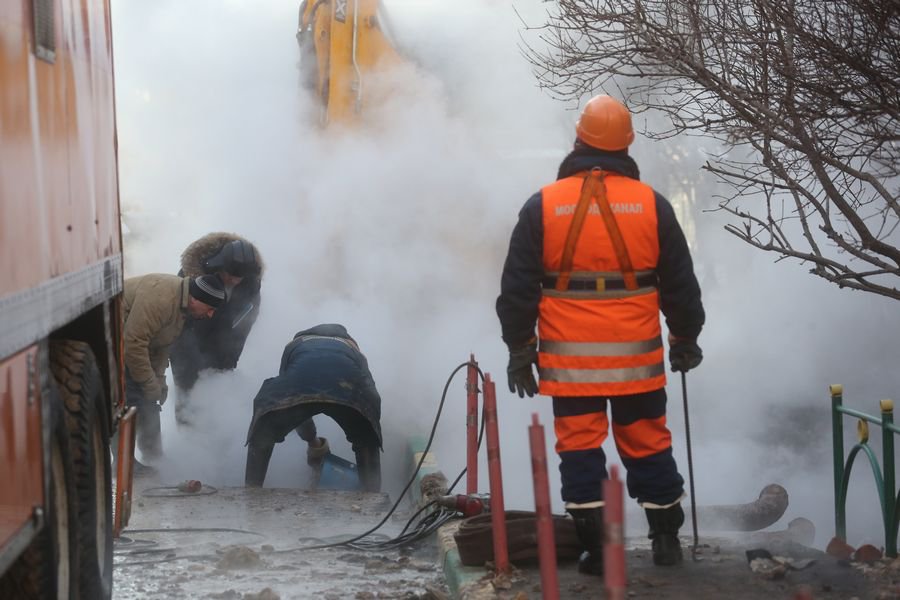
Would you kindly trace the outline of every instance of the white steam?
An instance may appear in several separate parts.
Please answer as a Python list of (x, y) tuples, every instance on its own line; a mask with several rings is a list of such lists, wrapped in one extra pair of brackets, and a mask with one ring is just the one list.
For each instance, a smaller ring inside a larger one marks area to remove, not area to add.
[[(383, 400), (385, 490), (397, 494), (408, 472), (404, 443), (411, 432), (427, 435), (447, 375), (472, 352), (498, 383), (506, 499), (509, 508), (533, 507), (527, 432), (531, 412), (538, 412), (546, 430), (555, 510), (561, 511), (549, 398), (519, 399), (506, 393), (506, 352), (493, 306), (510, 231), (526, 198), (552, 179), (571, 142), (575, 112), (541, 94), (519, 49), (520, 22), (510, 6), (473, 0), (454, 2), (387, 2), (397, 42), (419, 65), (419, 72), (390, 81), (394, 94), (381, 112), (382, 126), (339, 134), (321, 133), (302, 119), (311, 110), (299, 85), (295, 3), (253, 0), (136, 3), (113, 0), (121, 191), (128, 275), (177, 271), (180, 252), (193, 240), (213, 230), (235, 231), (257, 244), (266, 263), (260, 315), (236, 372), (204, 374), (194, 391), (202, 426), (194, 432), (176, 431), (170, 405), (164, 409), (165, 476), (239, 485), (243, 479), (245, 437), (253, 397), (264, 378), (276, 375), (281, 351), (296, 331), (323, 322), (342, 322), (365, 351)], [(889, 360), (899, 332), (886, 302), (820, 284), (795, 265), (780, 265), (720, 233), (721, 220), (695, 210), (696, 259), (709, 321), (700, 341), (707, 358), (689, 377), (698, 497), (701, 503), (747, 502), (772, 480), (783, 484), (792, 495), (791, 515), (813, 517), (825, 542), (831, 535), (830, 437), (827, 384), (840, 382), (873, 413), (876, 399), (897, 394), (899, 379)], [(451, 388), (435, 444), (438, 461), (451, 481), (464, 465), (464, 373)], [(300, 486), (305, 472), (302, 445), (295, 436), (277, 447), (267, 485)], [(639, 136), (633, 149), (646, 181), (667, 195), (667, 175), (674, 167), (656, 145)], [(816, 428), (806, 441), (781, 445), (771, 431), (796, 434), (771, 407), (808, 407)], [(680, 468), (687, 477), (679, 381), (670, 379), (670, 421)], [(322, 416), (316, 422), (338, 455), (353, 458), (337, 427)], [(852, 543), (855, 529), (877, 543), (877, 522), (850, 519)], [(538, 18), (542, 2), (515, 2), (518, 11)], [(618, 462), (611, 441), (605, 445), (613, 463)], [(645, 526), (636, 520), (630, 532), (636, 535)], [(482, 460), (482, 491), (488, 489)], [(863, 502), (876, 502), (867, 489)]]

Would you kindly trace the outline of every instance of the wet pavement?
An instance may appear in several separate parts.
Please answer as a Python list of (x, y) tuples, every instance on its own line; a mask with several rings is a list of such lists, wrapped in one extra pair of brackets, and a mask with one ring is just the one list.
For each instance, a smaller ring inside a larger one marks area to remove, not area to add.
[[(155, 598), (190, 599), (269, 600), (295, 598), (322, 598), (333, 600), (348, 598), (442, 598), (447, 589), (437, 562), (438, 550), (432, 537), (398, 549), (356, 550), (345, 546), (317, 549), (304, 549), (309, 546), (333, 543), (365, 532), (380, 522), (393, 503), (386, 494), (320, 490), (222, 488), (202, 487), (199, 493), (185, 494), (172, 487), (154, 488), (159, 483), (140, 479), (135, 481), (135, 497), (130, 524), (115, 545), (114, 600)], [(409, 515), (400, 515), (389, 520), (370, 541), (392, 537), (400, 532)]]
[[(772, 549), (771, 554), (785, 562), (758, 563), (751, 569), (746, 552), (749, 548), (732, 537), (706, 538), (693, 561), (689, 549), (690, 539), (682, 537), (685, 555), (683, 564), (672, 567), (653, 566), (648, 542), (644, 539), (627, 539), (626, 598), (690, 599), (785, 600), (838, 599), (900, 599), (900, 563), (884, 561), (874, 574), (872, 567), (837, 560), (820, 551), (798, 545), (784, 545)], [(444, 567), (454, 597), (469, 600), (489, 599), (523, 600), (544, 598), (538, 564), (515, 564), (509, 577), (497, 576), (487, 568), (462, 566), (452, 541), (455, 523), (444, 526), (440, 534)], [(574, 561), (558, 564), (558, 598), (594, 600), (613, 597), (605, 594), (603, 578), (580, 574)]]

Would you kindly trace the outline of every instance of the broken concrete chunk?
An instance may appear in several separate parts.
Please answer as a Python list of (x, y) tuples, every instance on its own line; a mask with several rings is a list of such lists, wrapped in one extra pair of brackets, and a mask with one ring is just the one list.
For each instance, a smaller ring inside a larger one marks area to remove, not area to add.
[(245, 546), (231, 546), (222, 551), (222, 557), (215, 567), (222, 570), (239, 569), (246, 569), (257, 568), (263, 564), (257, 552)]
[(788, 570), (786, 566), (771, 559), (761, 558), (756, 558), (750, 561), (750, 569), (755, 573), (768, 580), (775, 580), (782, 579)]
[(863, 562), (874, 562), (880, 560), (883, 556), (883, 552), (879, 549), (870, 544), (865, 544), (867, 545), (860, 546), (853, 555), (853, 560)]
[(845, 541), (837, 537), (833, 537), (828, 544), (826, 548), (826, 553), (840, 560), (850, 560), (854, 552), (854, 548), (846, 543)]
[(280, 600), (280, 595), (275, 592), (270, 588), (266, 587), (258, 593), (248, 593), (244, 594), (242, 600)]

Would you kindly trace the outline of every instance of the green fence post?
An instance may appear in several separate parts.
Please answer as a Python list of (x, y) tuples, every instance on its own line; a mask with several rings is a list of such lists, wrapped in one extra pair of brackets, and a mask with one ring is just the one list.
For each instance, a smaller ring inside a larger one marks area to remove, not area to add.
[(885, 528), (886, 555), (892, 558), (897, 556), (897, 531), (894, 526), (894, 521), (897, 509), (896, 502), (897, 491), (895, 485), (894, 435), (888, 426), (893, 423), (893, 400), (880, 400), (880, 406), (882, 414), (882, 438), (883, 460), (884, 496), (885, 508), (884, 512)]
[(840, 505), (840, 499), (842, 495), (842, 484), (844, 473), (844, 452), (842, 416), (838, 409), (842, 404), (842, 384), (834, 384), (829, 387), (832, 403), (833, 447), (834, 473), (834, 498), (836, 538), (846, 541), (846, 522), (845, 513)]

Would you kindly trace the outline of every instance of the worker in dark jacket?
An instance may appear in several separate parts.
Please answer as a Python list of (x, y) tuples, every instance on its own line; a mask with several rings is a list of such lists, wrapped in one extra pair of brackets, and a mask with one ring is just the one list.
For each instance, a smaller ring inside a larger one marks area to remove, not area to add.
[[(639, 179), (639, 169), (627, 150), (634, 138), (629, 110), (622, 103), (606, 95), (589, 100), (576, 127), (576, 145), (560, 166), (556, 180), (526, 201), (512, 234), (496, 306), (504, 340), (509, 347), (508, 386), (520, 396), (538, 393), (552, 396), (563, 497), (585, 550), (578, 564), (581, 573), (602, 574), (602, 481), (608, 477), (602, 444), (607, 437), (609, 405), (617, 450), (626, 469), (628, 491), (646, 510), (655, 565), (671, 565), (682, 561), (678, 532), (683, 522), (683, 480), (674, 461), (666, 416), (664, 352), (659, 313), (666, 315), (671, 369), (684, 372), (699, 365), (703, 355), (696, 341), (706, 318), (686, 239), (668, 201)], [(535, 381), (532, 365), (538, 365), (539, 385)]]
[(181, 424), (189, 423), (189, 393), (203, 369), (230, 370), (236, 368), (246, 340), (259, 313), (261, 280), (263, 269), (262, 260), (255, 246), (243, 238), (231, 233), (213, 232), (195, 241), (186, 248), (181, 257), (180, 275), (194, 277), (204, 274), (216, 274), (224, 282), (227, 292), (227, 301), (209, 321), (188, 323), (172, 350), (171, 357), (173, 376), (178, 392), (176, 396), (176, 419)]
[(380, 455), (382, 444), (380, 423), (381, 401), (365, 357), (354, 340), (340, 324), (322, 324), (297, 333), (284, 350), (278, 376), (266, 380), (254, 399), (252, 420), (247, 437), (248, 450), (244, 483), (249, 486), (263, 486), (273, 447), (294, 429), (307, 444), (307, 463), (318, 469), (329, 449), (326, 439), (317, 437), (313, 417), (318, 414), (327, 415), (337, 422), (352, 445), (362, 486), (367, 491), (379, 491), (381, 486)]

